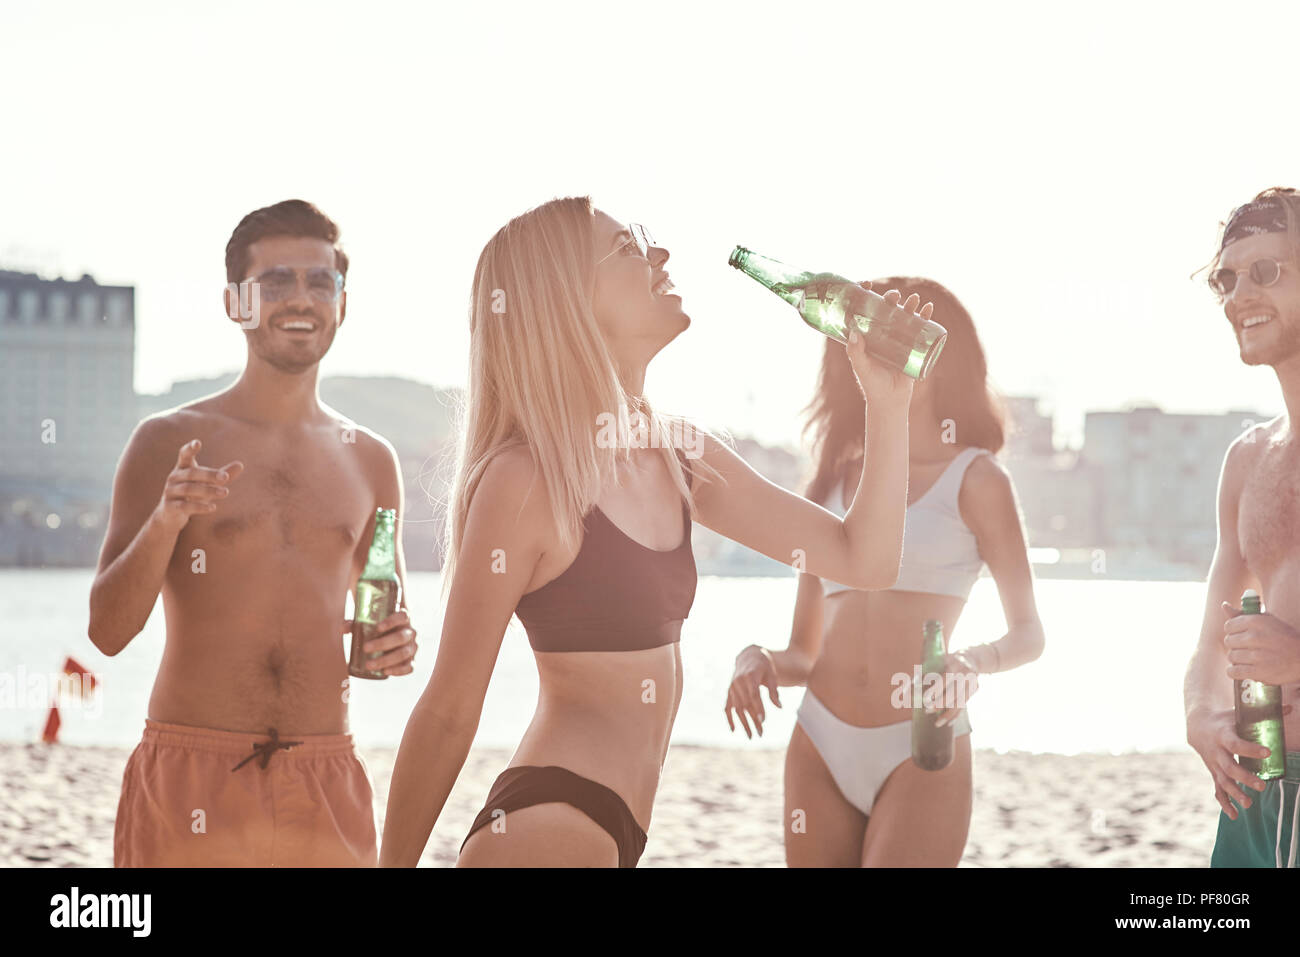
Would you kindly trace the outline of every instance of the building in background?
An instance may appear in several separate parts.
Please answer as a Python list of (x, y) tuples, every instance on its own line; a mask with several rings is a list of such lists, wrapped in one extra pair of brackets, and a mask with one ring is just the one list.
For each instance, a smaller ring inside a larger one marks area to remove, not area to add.
[(43, 279), (36, 274), (0, 271), (0, 565), (70, 565), (98, 552), (115, 465), (136, 421), (133, 382), (135, 320), (134, 287), (100, 285), (87, 274), (77, 281)]
[[(102, 540), (116, 464), (137, 420), (226, 388), (237, 374), (178, 382), (164, 395), (134, 395), (134, 287), (100, 285), (88, 275), (74, 282), (0, 270), (0, 566), (94, 565)], [(1060, 449), (1053, 440), (1053, 419), (1034, 396), (1005, 399), (1013, 423), (1000, 458), (1014, 479), (1036, 574), (1045, 577), (1203, 578), (1214, 549), (1216, 484), (1224, 453), (1233, 438), (1266, 416), (1243, 410), (1216, 415), (1167, 413), (1151, 405), (1087, 413), (1083, 448)], [(407, 496), (402, 539), (411, 570), (439, 569), (447, 495), (454, 465), (453, 413), (462, 393), (398, 378), (335, 376), (320, 380), (321, 399), (352, 420), (385, 436), (397, 450)], [(700, 572), (705, 575), (784, 575), (791, 569), (696, 524), (692, 536)], [(811, 463), (799, 452), (738, 437), (737, 452), (757, 471), (783, 488), (800, 493)]]
[(1222, 462), (1229, 444), (1245, 430), (1268, 417), (1254, 411), (1236, 411), (1219, 414), (1166, 413), (1154, 405), (1140, 404), (1119, 411), (1094, 411), (1086, 414), (1084, 444), (1078, 451), (1055, 449), (1051, 440), (1051, 418), (1040, 413), (1035, 399), (1017, 398), (1009, 403), (1017, 425), (1002, 459), (1015, 480), (1030, 546), (1060, 553), (1052, 559), (1042, 555), (1036, 573), (1045, 577), (1104, 575), (1111, 577), (1204, 579), (1215, 547), (1217, 482)]
[(1009, 397), (1005, 399), (1012, 423), (1000, 459), (1011, 474), (1016, 488), (1028, 543), (1033, 548), (1066, 550), (1094, 548), (1102, 535), (1097, 519), (1096, 476), (1078, 451), (1057, 448), (1054, 440), (1053, 417), (1042, 410), (1042, 401), (1035, 397)]
[(1226, 449), (1238, 435), (1269, 417), (1253, 411), (1236, 411), (1220, 414), (1169, 414), (1154, 406), (1145, 405), (1118, 412), (1089, 412), (1086, 417), (1084, 457), (1098, 492), (1098, 519), (1106, 542), (1115, 549), (1160, 560), (1197, 566), (1202, 576), (1207, 572), (1216, 541), (1216, 504), (1218, 479)]

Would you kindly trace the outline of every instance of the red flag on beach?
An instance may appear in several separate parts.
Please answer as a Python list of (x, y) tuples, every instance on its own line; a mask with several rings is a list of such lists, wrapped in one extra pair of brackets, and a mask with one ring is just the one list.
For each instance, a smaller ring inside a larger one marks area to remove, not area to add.
[(65, 660), (62, 670), (63, 675), (74, 680), (66, 681), (60, 680), (42, 735), (42, 742), (49, 744), (57, 743), (61, 720), (58, 709), (58, 696), (67, 693), (78, 699), (82, 699), (91, 693), (98, 683), (96, 676), (88, 671), (82, 664), (69, 655)]
[(69, 655), (63, 666), (63, 674), (71, 676), (77, 675), (81, 676), (81, 683), (70, 684), (68, 689), (79, 696), (83, 696), (93, 690), (97, 684), (97, 677), (88, 671), (85, 667)]
[(61, 722), (57, 705), (52, 705), (42, 735), (42, 741), (45, 743), (57, 743), (57, 737)]

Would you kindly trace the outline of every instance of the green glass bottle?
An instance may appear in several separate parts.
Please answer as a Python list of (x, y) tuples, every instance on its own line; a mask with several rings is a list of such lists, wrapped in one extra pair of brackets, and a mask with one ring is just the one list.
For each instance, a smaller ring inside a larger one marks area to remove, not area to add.
[(852, 319), (865, 336), (866, 352), (916, 380), (924, 379), (937, 360), (946, 341), (947, 331), (938, 323), (906, 311), (900, 306), (889, 306), (882, 296), (834, 273), (812, 273), (791, 268), (778, 261), (737, 245), (728, 262), (795, 307), (808, 325), (831, 338), (846, 344), (848, 322)]
[(362, 678), (383, 679), (388, 675), (365, 668), (367, 656), (364, 650), (364, 643), (377, 635), (377, 626), (399, 608), (402, 589), (396, 573), (396, 510), (379, 508), (376, 512), (374, 531), (366, 565), (357, 583), (354, 595), (354, 617), (351, 652), (349, 659), (349, 675)]
[[(1264, 780), (1283, 778), (1286, 772), (1283, 709), (1281, 687), (1249, 679), (1235, 679), (1234, 684), (1235, 731), (1239, 737), (1271, 749), (1268, 757), (1239, 756), (1239, 765)], [(1263, 610), (1260, 596), (1251, 589), (1242, 594), (1241, 605), (1243, 614), (1260, 614)]]
[[(952, 723), (939, 728), (936, 723), (946, 707), (928, 713), (924, 706), (924, 688), (934, 686), (934, 678), (927, 682), (925, 675), (938, 674), (938, 690), (941, 697), (944, 690), (944, 666), (946, 655), (942, 624), (939, 620), (926, 620), (923, 626), (923, 633), (920, 680), (913, 689), (912, 742), (912, 760), (922, 770), (941, 770), (952, 762), (954, 755), (954, 737)], [(936, 691), (930, 691), (932, 698)]]

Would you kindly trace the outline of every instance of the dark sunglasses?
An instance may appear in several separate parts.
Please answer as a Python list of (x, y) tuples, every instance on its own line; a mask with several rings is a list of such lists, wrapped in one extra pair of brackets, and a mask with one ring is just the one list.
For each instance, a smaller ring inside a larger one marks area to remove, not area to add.
[(1254, 285), (1267, 288), (1277, 282), (1281, 274), (1281, 263), (1275, 259), (1263, 258), (1255, 261), (1244, 270), (1236, 270), (1221, 268), (1213, 272), (1207, 280), (1209, 286), (1219, 297), (1225, 297), (1235, 289), (1240, 275), (1248, 272)]

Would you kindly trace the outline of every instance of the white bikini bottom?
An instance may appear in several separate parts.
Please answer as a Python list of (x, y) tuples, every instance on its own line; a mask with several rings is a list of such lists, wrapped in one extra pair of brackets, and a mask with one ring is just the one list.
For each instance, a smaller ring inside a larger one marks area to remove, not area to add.
[[(875, 798), (890, 773), (912, 755), (912, 719), (880, 727), (861, 727), (845, 723), (831, 712), (807, 689), (797, 715), (798, 722), (812, 742), (844, 797), (865, 815), (870, 814)], [(964, 708), (953, 724), (955, 737), (972, 731)]]

